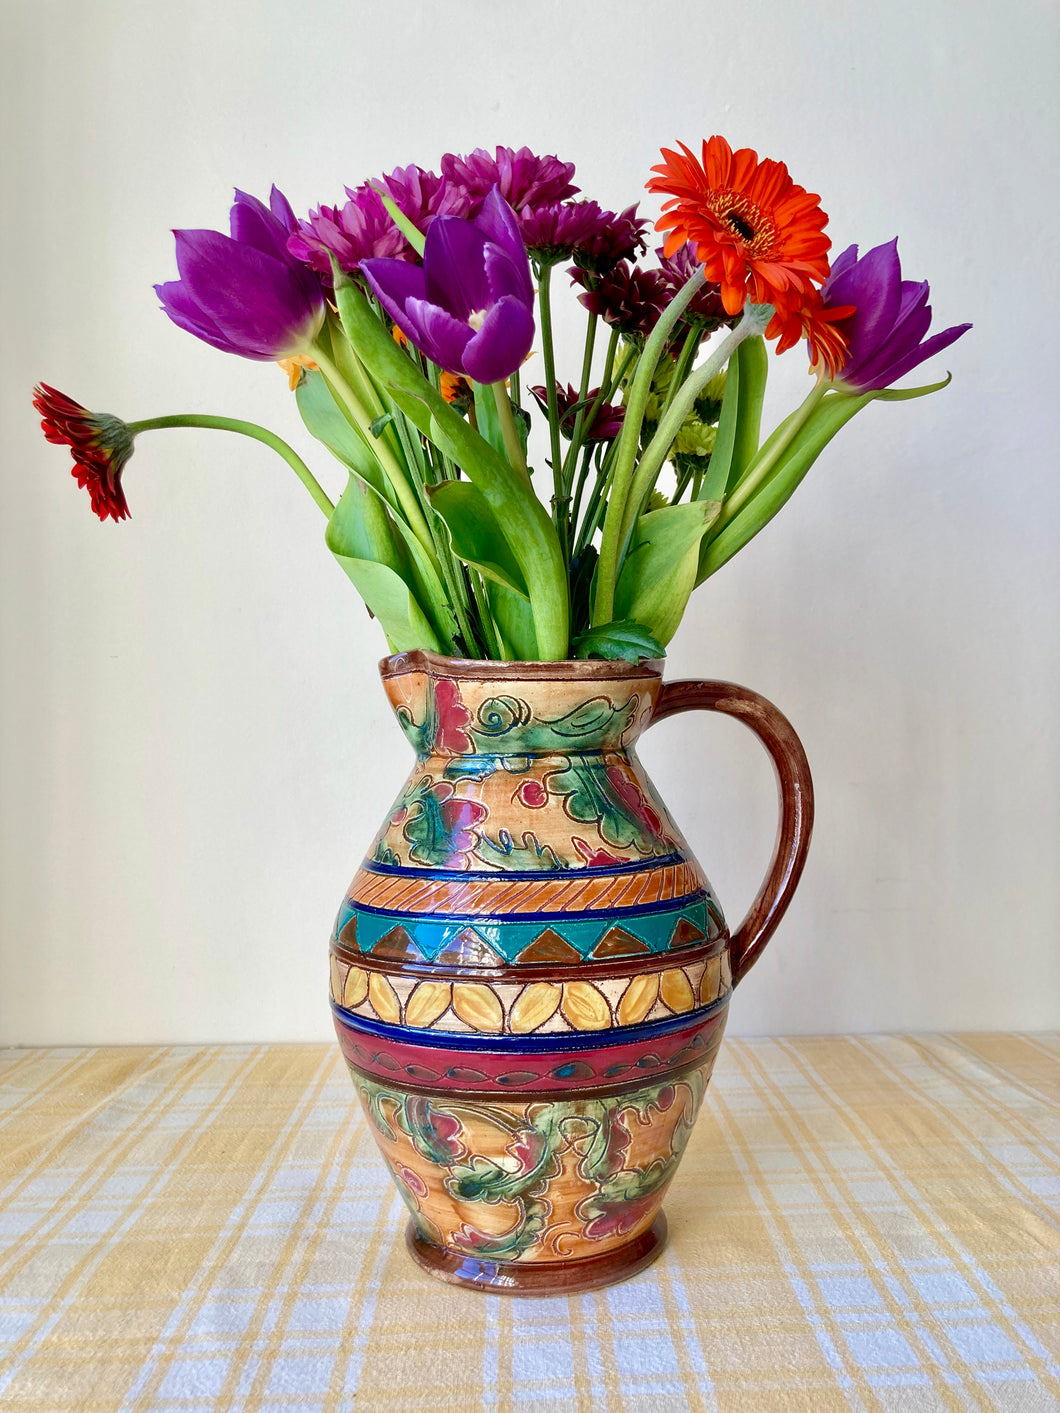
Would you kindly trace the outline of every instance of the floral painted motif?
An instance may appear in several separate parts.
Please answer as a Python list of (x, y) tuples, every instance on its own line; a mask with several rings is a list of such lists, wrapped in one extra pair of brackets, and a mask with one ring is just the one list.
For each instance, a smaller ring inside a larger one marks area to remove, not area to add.
[(445, 753), (463, 754), (471, 750), (471, 743), (465, 729), (470, 723), (470, 714), (461, 699), (458, 685), (450, 679), (440, 679), (435, 686), (434, 702), (437, 721), (434, 739), (434, 750)]
[(444, 780), (432, 782), (429, 776), (420, 776), (404, 793), (392, 818), (392, 824), (401, 826), (401, 835), (410, 846), (410, 858), (422, 864), (452, 869), (463, 869), (469, 867), (468, 858), (478, 840), (476, 828), (488, 815), (487, 807), (472, 799), (456, 798), (454, 784)]
[(622, 1097), (541, 1102), (434, 1101), (362, 1080), (359, 1087), (378, 1142), (400, 1183), (417, 1226), (429, 1239), (470, 1255), (499, 1260), (575, 1258), (617, 1245), (651, 1224), (690, 1134), (708, 1076), (702, 1068), (675, 1082), (647, 1086)]

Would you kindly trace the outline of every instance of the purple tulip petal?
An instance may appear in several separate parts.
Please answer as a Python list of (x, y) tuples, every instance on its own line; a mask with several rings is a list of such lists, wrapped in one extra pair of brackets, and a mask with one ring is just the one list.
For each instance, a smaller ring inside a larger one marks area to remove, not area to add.
[(509, 295), (514, 297), (524, 304), (531, 305), (533, 297), (532, 292), (527, 298), (522, 272), (503, 250), (491, 243), (485, 246), (484, 267), (490, 303)]
[(244, 346), (248, 354), (281, 357), (306, 347), (316, 332), (323, 317), (323, 299), (315, 307), (287, 263), (214, 231), (175, 231), (178, 269), (189, 293), (203, 311), (234, 344)]
[(937, 353), (947, 348), (972, 327), (971, 322), (951, 327), (938, 333), (912, 349), (885, 371), (887, 380), (882, 386), (888, 386)]
[(494, 186), (484, 202), (474, 224), (486, 239), (506, 253), (521, 276), (523, 285), (518, 292), (526, 302), (533, 302), (533, 288), (526, 249), (514, 212), (502, 196), (498, 186)]
[(292, 208), (288, 200), (274, 183), (270, 192), (270, 209), (273, 216), (284, 228), (285, 232), (289, 234), (297, 228), (298, 223)]
[(416, 335), (407, 325), (406, 305), (409, 300), (423, 301), (426, 297), (426, 278), (422, 268), (400, 260), (379, 257), (361, 261), (360, 270), (381, 305), (390, 317), (415, 343)]
[(829, 299), (832, 304), (850, 303), (857, 306), (856, 328), (850, 336), (850, 362), (856, 363), (873, 350), (893, 326), (901, 304), (902, 285), (896, 240), (872, 249), (858, 262), (857, 269), (839, 275), (834, 284), (829, 286)]
[(230, 232), (232, 240), (249, 245), (274, 258), (285, 259), (287, 232), (281, 228), (269, 210), (261, 201), (236, 189), (235, 200), (230, 212)]
[(245, 355), (243, 349), (224, 336), (205, 316), (188, 294), (184, 285), (178, 281), (153, 286), (165, 313), (180, 328), (223, 352), (241, 354), (252, 357), (258, 361), (265, 361), (267, 355), (256, 354)]
[(971, 324), (957, 325), (925, 341), (932, 313), (928, 300), (930, 292), (927, 282), (902, 281), (896, 241), (876, 247), (858, 260), (856, 246), (849, 247), (833, 262), (832, 273), (823, 288), (825, 308), (854, 305), (854, 313), (834, 325), (847, 340), (850, 352), (837, 381), (842, 386), (854, 392), (879, 391), (964, 334)]
[(489, 288), (486, 277), (484, 259), (486, 239), (470, 222), (451, 217), (439, 217), (432, 223), (425, 239), (424, 262), (427, 284), (427, 298), (465, 322), (472, 313), (486, 309), (489, 300)]
[(230, 236), (207, 230), (174, 231), (179, 281), (156, 286), (164, 310), (175, 323), (217, 348), (257, 360), (274, 359), (308, 350), (323, 321), (326, 309), (318, 278), (287, 250), (287, 240), (296, 223), (287, 200), (274, 185), (271, 195), (271, 209), (255, 197), (237, 190), (230, 214)]
[[(856, 264), (858, 255), (858, 244), (852, 244), (831, 262), (829, 277), (822, 288), (822, 294), (829, 295), (836, 279)], [(832, 300), (832, 303), (839, 303), (839, 300)]]
[(407, 315), (417, 333), (410, 336), (439, 367), (451, 373), (464, 373), (463, 359), (464, 351), (472, 335), (472, 331), (466, 322), (456, 318), (445, 310), (429, 302), (412, 299), (408, 302)]
[(868, 350), (858, 363), (858, 381), (873, 386), (887, 386), (894, 376), (888, 376), (889, 367), (918, 346), (931, 325), (931, 308), (927, 305), (911, 308), (901, 327), (893, 327), (877, 346)]
[(463, 351), (463, 372), (478, 383), (491, 383), (501, 381), (520, 365), (530, 350), (535, 328), (532, 313), (517, 296), (505, 296), (490, 308), (481, 327), (472, 337)]

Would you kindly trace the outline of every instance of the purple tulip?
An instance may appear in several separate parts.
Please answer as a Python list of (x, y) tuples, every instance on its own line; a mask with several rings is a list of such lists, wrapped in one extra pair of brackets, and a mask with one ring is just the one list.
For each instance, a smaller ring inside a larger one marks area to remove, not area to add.
[(474, 220), (438, 215), (427, 230), (422, 267), (395, 259), (376, 258), (362, 261), (359, 269), (386, 312), (417, 348), (440, 368), (484, 384), (502, 380), (518, 368), (530, 350), (534, 332), (533, 293), (528, 259), (513, 212), (494, 186)]
[(174, 232), (180, 280), (154, 286), (165, 312), (177, 325), (216, 348), (254, 360), (271, 361), (307, 351), (322, 326), (326, 311), (319, 279), (286, 250), (288, 237), (298, 224), (284, 195), (273, 185), (269, 206), (237, 189), (230, 215), (230, 237), (212, 230), (178, 230)]
[(973, 325), (969, 323), (953, 326), (924, 340), (931, 321), (931, 308), (927, 303), (930, 292), (928, 282), (902, 281), (896, 240), (874, 248), (859, 260), (857, 245), (850, 246), (832, 262), (831, 273), (822, 288), (825, 308), (854, 304), (855, 312), (834, 325), (849, 343), (850, 354), (835, 382), (856, 393), (882, 390), (936, 353), (949, 346)]

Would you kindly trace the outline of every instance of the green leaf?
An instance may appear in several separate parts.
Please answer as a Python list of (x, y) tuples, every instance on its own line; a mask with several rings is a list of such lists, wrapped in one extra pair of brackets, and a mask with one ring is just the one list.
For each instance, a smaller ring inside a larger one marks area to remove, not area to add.
[(667, 645), (678, 627), (696, 580), (702, 536), (721, 509), (718, 501), (697, 501), (670, 506), (641, 515), (615, 588), (615, 615), (621, 619), (631, 619), (646, 627), (660, 643)]
[(713, 533), (709, 533), (701, 548), (696, 583), (700, 584), (743, 548), (785, 504), (826, 445), (847, 422), (877, 395), (871, 392), (856, 396), (831, 391), (821, 401), (779, 461), (769, 478), (733, 519)]
[(907, 389), (886, 389), (878, 391), (874, 394), (876, 400), (889, 401), (901, 401), (921, 397), (945, 388), (952, 380), (952, 374), (948, 372), (944, 379), (929, 385), (924, 385)]
[(444, 631), (447, 611), (440, 584), (433, 593), (427, 574), (434, 575), (424, 555), (414, 558), (380, 496), (352, 474), (327, 526), (324, 540), (379, 622), (394, 652), (418, 648), (444, 652), (452, 649), (451, 636)]
[(408, 586), (398, 573), (385, 564), (353, 558), (336, 553), (335, 557), (383, 628), (391, 653), (419, 649), (441, 653), (446, 651)]
[(768, 355), (763, 337), (757, 336), (743, 341), (728, 365), (725, 390), (716, 440), (700, 490), (699, 500), (723, 500), (727, 491), (731, 490), (758, 451), (762, 406), (768, 374)]
[(368, 369), (386, 388), (400, 410), (468, 475), (487, 500), (505, 534), (529, 592), (533, 611), (538, 657), (553, 660), (566, 658), (569, 645), (569, 613), (567, 575), (556, 532), (547, 512), (524, 479), (513, 474), (510, 466), (441, 396), (389, 336), (362, 293), (338, 270), (334, 292), (345, 332)]
[(369, 483), (381, 494), (385, 494), (385, 480), (379, 462), (359, 433), (348, 420), (333, 396), (322, 374), (315, 370), (307, 370), (297, 388), (295, 396), (299, 412), (308, 431), (328, 448), (337, 459)]
[(473, 483), (466, 481), (447, 481), (427, 489), (431, 504), (447, 527), (454, 555), (477, 568), (484, 576), (525, 597), (529, 597), (521, 570), (498, 520), (482, 492)]
[(597, 658), (626, 660), (634, 663), (646, 659), (659, 659), (665, 656), (665, 647), (641, 624), (628, 620), (621, 620), (599, 627), (589, 629), (574, 641), (574, 656), (580, 659)]
[(379, 438), (386, 427), (394, 421), (394, 414), (390, 412), (386, 412), (373, 419), (370, 424), (370, 430), (373, 437)]
[(495, 581), (486, 583), (486, 591), (492, 617), (500, 638), (500, 645), (504, 658), (513, 661), (525, 661), (534, 660), (538, 654), (537, 641), (531, 604), (526, 597), (510, 590)]
[(501, 455), (506, 456), (502, 431), (495, 397), (492, 386), (472, 382), (476, 420), (479, 434)]

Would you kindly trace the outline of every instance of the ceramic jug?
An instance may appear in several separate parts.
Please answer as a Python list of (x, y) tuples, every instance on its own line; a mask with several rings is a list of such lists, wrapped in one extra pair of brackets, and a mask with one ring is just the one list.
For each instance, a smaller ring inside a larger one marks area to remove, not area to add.
[[(331, 996), (337, 1034), (376, 1141), (410, 1211), (407, 1242), (416, 1261), (440, 1279), (488, 1290), (543, 1294), (591, 1289), (631, 1275), (657, 1255), (666, 1236), (661, 1204), (692, 1128), (719, 1048), (732, 989), (754, 963), (784, 912), (799, 880), (812, 828), (812, 784), (805, 754), (791, 726), (775, 707), (748, 689), (721, 682), (663, 682), (659, 663), (458, 661), (419, 651), (391, 656), (380, 665), (384, 687), (416, 763), (341, 905), (331, 943)], [(731, 936), (711, 887), (639, 763), (634, 743), (651, 723), (695, 707), (739, 717), (760, 737), (777, 767), (782, 819), (771, 867), (747, 916)]]

